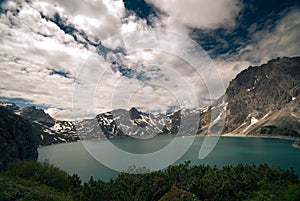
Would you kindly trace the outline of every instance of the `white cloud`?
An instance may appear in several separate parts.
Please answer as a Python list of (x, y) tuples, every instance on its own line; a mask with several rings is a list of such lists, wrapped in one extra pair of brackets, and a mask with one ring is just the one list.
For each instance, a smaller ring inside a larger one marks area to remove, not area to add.
[(214, 29), (220, 27), (233, 27), (235, 24), (235, 18), (241, 9), (242, 5), (239, 0), (220, 0), (216, 1), (206, 0), (188, 0), (184, 1), (180, 0), (147, 0), (147, 1), (166, 13), (169, 17), (168, 22), (173, 23), (172, 21), (175, 21), (187, 26), (195, 28)]
[(226, 60), (216, 59), (214, 62), (217, 67), (218, 70), (222, 76), (222, 79), (224, 83), (224, 86), (227, 88), (228, 85), (231, 80), (235, 78), (235, 76), (243, 70), (249, 67), (249, 66), (253, 64), (247, 61), (239, 60), (241, 61), (236, 61)]
[[(56, 24), (41, 17), (39, 11), (26, 2), (22, 2), (18, 4), (20, 11), (18, 15), (13, 15), (12, 10), (0, 15), (1, 38), (0, 49), (0, 75), (2, 79), (0, 81), (0, 96), (11, 98), (21, 98), (29, 100), (34, 104), (51, 106), (54, 108), (64, 108), (61, 110), (57, 110), (52, 114), (59, 118), (71, 118), (70, 114), (72, 105), (73, 88), (74, 82), (80, 82), (77, 78), (77, 74), (80, 68), (88, 62), (89, 57), (96, 57), (102, 58), (91, 48), (86, 48), (76, 42), (70, 34), (65, 34)], [(10, 8), (15, 10), (15, 7)]]
[[(212, 64), (205, 52), (188, 37), (188, 27), (211, 29), (219, 27), (232, 27), (235, 23), (235, 18), (241, 7), (237, 0), (205, 1), (172, 1), (167, 7), (167, 1), (150, 1), (155, 5), (166, 12), (168, 16), (162, 16), (161, 21), (157, 18), (152, 19), (156, 27), (164, 27), (176, 32), (154, 29), (150, 29), (145, 20), (126, 12), (122, 1), (82, 1), (78, 0), (68, 1), (40, 0), (28, 3), (24, 1), (9, 1), (5, 8), (11, 10), (0, 15), (0, 77), (0, 96), (11, 98), (22, 98), (30, 100), (35, 104), (52, 106), (46, 111), (58, 119), (72, 119), (72, 104), (77, 104), (75, 108), (75, 114), (93, 114), (119, 108), (129, 108), (133, 106), (147, 110), (154, 108), (164, 108), (181, 103), (182, 106), (191, 107), (203, 104), (202, 99), (216, 99), (224, 93), (223, 82), (225, 86), (241, 70), (254, 61), (253, 57), (267, 59), (274, 56), (286, 54), (290, 56), (299, 52), (299, 12), (295, 10), (277, 22), (273, 31), (265, 30), (253, 35), (253, 42), (241, 51), (231, 59), (222, 61), (220, 57), (215, 60), (217, 68)], [(77, 34), (81, 39), (74, 40), (73, 36), (64, 32), (58, 25), (42, 17), (40, 12), (51, 18), (57, 12), (66, 24), (86, 33), (91, 39), (100, 38), (102, 45), (113, 49), (117, 47), (123, 48), (126, 53), (109, 51), (103, 56), (98, 54), (95, 47), (87, 43), (83, 37)], [(73, 94), (74, 84), (80, 89), (79, 94)], [(18, 7), (20, 12), (17, 16), (13, 10)], [(114, 61), (118, 63), (113, 70), (111, 66)], [(193, 94), (200, 103), (194, 103)], [(124, 76), (126, 70), (133, 75)]]
[[(285, 15), (282, 15), (282, 17), (276, 21), (269, 21), (270, 24), (266, 24), (264, 29), (257, 32), (253, 31), (254, 28), (252, 26), (249, 33), (251, 38), (249, 44), (242, 48), (235, 54), (225, 54), (220, 56), (214, 61), (224, 81), (225, 86), (227, 86), (230, 80), (234, 79), (236, 75), (244, 69), (250, 66), (260, 65), (272, 59), (279, 57), (287, 56), (291, 57), (300, 55), (300, 10), (295, 8), (290, 8), (289, 10), (285, 11)], [(273, 28), (269, 28), (273, 26)]]
[(282, 18), (275, 22), (275, 26), (272, 30), (268, 27), (262, 30), (254, 33), (253, 32), (252, 39), (253, 42), (249, 44), (245, 47), (240, 50), (238, 55), (237, 55), (240, 59), (247, 60), (255, 64), (260, 64), (265, 63), (269, 60), (279, 57), (287, 56), (291, 56), (291, 57), (300, 55), (300, 12), (299, 8), (291, 8)]
[(86, 0), (66, 0), (62, 1), (52, 0), (41, 0), (39, 1), (34, 1), (32, 4), (35, 9), (42, 12), (48, 16), (53, 16), (56, 12), (64, 19), (69, 23), (75, 26), (78, 30), (83, 30), (91, 37), (96, 37), (100, 39), (100, 40), (104, 40), (117, 34), (120, 32), (121, 23), (121, 19), (126, 14), (124, 5), (122, 1), (118, 0), (119, 1), (96, 0), (92, 1)]
[(11, 1), (2, 1), (1, 3), (0, 1), (0, 6), (3, 8), (1, 9), (14, 10), (18, 7), (18, 3), (20, 3), (20, 1), (15, 1), (17, 2)]

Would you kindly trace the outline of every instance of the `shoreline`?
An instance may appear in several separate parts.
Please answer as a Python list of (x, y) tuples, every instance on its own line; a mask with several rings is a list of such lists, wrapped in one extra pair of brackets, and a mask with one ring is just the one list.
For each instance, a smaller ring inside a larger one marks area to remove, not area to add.
[(227, 134), (215, 135), (208, 135), (198, 134), (195, 136), (201, 136), (203, 137), (207, 136), (211, 136), (228, 137), (247, 137), (264, 138), (274, 138), (278, 139), (295, 140), (300, 140), (300, 137), (287, 136), (279, 135), (247, 135), (241, 134), (225, 133)]
[(295, 149), (300, 149), (300, 140), (295, 140), (293, 144), (292, 143), (292, 147), (297, 148)]
[(267, 135), (269, 136), (263, 135), (249, 135), (233, 134), (229, 133), (227, 134), (223, 134), (218, 136), (229, 137), (249, 137), (264, 138), (280, 139), (289, 140), (300, 140), (300, 137), (287, 136), (279, 135)]
[[(227, 134), (215, 135), (205, 135), (201, 134), (191, 135), (184, 135), (176, 136), (176, 135), (173, 137), (204, 137), (209, 136), (214, 137), (228, 137), (247, 138), (262, 138), (277, 139), (293, 141), (294, 142), (290, 145), (293, 147), (297, 149), (300, 149), (300, 143), (296, 145), (296, 141), (300, 142), (300, 137), (285, 136), (275, 135), (267, 135), (269, 136), (263, 135), (247, 135), (241, 134), (225, 133)], [(79, 143), (77, 142), (83, 143), (84, 140), (78, 140), (76, 141), (68, 142), (52, 144), (48, 145), (39, 146), (38, 148), (46, 147), (49, 146), (66, 144), (75, 143)], [(121, 136), (123, 137), (112, 138), (112, 140), (117, 139), (127, 138), (129, 136)], [(103, 140), (102, 138), (101, 140)]]
[[(300, 144), (296, 144), (296, 141), (300, 141), (300, 137), (287, 136), (275, 135), (267, 135), (269, 136), (263, 135), (249, 135), (241, 134), (225, 133), (227, 134), (215, 135), (208, 135), (211, 136), (228, 137), (239, 137), (244, 138), (242, 137), (249, 138), (262, 138), (277, 139), (293, 141), (293, 143), (291, 145), (293, 148), (300, 149)], [(206, 135), (196, 135), (199, 136), (208, 136)]]

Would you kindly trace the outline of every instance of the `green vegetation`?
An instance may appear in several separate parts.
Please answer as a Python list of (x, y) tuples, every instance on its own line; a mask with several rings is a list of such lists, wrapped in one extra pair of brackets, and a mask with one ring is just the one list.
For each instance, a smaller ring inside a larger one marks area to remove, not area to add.
[(21, 178), (17, 177), (12, 177), (4, 175), (6, 174), (1, 174), (0, 177), (0, 201), (16, 200), (31, 201), (35, 200), (38, 201), (70, 201), (74, 200), (71, 195), (61, 192), (58, 191), (58, 190), (34, 181)]
[[(216, 167), (212, 167), (205, 165), (191, 166), (189, 162), (175, 166), (170, 166), (165, 170), (144, 174), (134, 174), (122, 173), (114, 180), (105, 182), (91, 178), (88, 182), (81, 184), (80, 178), (75, 174), (70, 176), (65, 172), (56, 167), (45, 162), (41, 163), (33, 161), (27, 162), (18, 162), (10, 165), (6, 171), (0, 174), (0, 200), (52, 200), (50, 201), (69, 200), (95, 201), (116, 200), (135, 201), (144, 200), (157, 200), (161, 201), (174, 200), (184, 200), (188, 201), (207, 200), (279, 200), (300, 201), (300, 185), (299, 178), (292, 169), (285, 170), (278, 168), (274, 168), (264, 164), (258, 166), (254, 165), (246, 165), (240, 164), (236, 166), (227, 166), (220, 169)], [(129, 172), (140, 172), (135, 170), (132, 166)]]
[(165, 194), (159, 201), (171, 201), (169, 200), (176, 201), (180, 201), (184, 200), (189, 201), (199, 201), (199, 200), (195, 195), (191, 193), (180, 189), (175, 186), (172, 186), (170, 191)]

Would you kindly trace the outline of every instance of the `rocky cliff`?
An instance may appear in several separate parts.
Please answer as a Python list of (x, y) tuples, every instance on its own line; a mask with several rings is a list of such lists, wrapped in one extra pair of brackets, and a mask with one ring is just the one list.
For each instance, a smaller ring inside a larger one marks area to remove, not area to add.
[(0, 108), (3, 108), (25, 120), (29, 123), (32, 130), (35, 138), (35, 142), (37, 146), (42, 146), (60, 143), (76, 141), (80, 138), (75, 134), (76, 128), (75, 130), (74, 122), (70, 121), (62, 121), (56, 120), (46, 113), (41, 109), (36, 108), (35, 106), (31, 106), (23, 108), (19, 107), (13, 103), (3, 102), (0, 101)]
[(6, 168), (7, 164), (19, 160), (36, 160), (38, 156), (36, 141), (36, 137), (33, 132), (31, 125), (28, 121), (17, 115), (16, 115), (7, 109), (0, 106), (0, 169)]
[(290, 58), (285, 57), (272, 60), (262, 66), (250, 67), (237, 75), (235, 79), (230, 82), (225, 95), (227, 103), (226, 120), (224, 134), (229, 132), (233, 133), (257, 135), (262, 134), (300, 136), (300, 57)]

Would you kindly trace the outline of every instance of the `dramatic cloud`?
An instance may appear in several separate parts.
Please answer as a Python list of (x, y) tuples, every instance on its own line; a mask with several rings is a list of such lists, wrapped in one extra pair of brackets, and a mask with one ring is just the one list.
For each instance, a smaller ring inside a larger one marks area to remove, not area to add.
[(288, 10), (283, 17), (276, 21), (273, 28), (274, 22), (271, 22), (265, 26), (266, 28), (252, 34), (252, 42), (243, 48), (239, 52), (239, 57), (254, 63), (264, 63), (271, 59), (278, 57), (289, 56), (299, 56), (300, 52), (300, 8), (293, 8)]
[(70, 24), (74, 25), (77, 29), (82, 30), (91, 37), (96, 37), (102, 40), (115, 35), (119, 34), (121, 25), (121, 18), (125, 16), (125, 8), (122, 1), (97, 0), (93, 1), (84, 0), (80, 1), (76, 0), (77, 1), (66, 0), (62, 1), (48, 0), (42, 0), (40, 1), (34, 1), (32, 6), (40, 12), (47, 16), (54, 16), (55, 13), (57, 13)]
[(296, 7), (292, 7), (285, 10), (279, 14), (279, 18), (276, 20), (270, 19), (265, 22), (264, 27), (258, 31), (253, 31), (254, 27), (258, 28), (257, 27), (258, 25), (254, 23), (248, 29), (250, 40), (243, 45), (238, 49), (237, 53), (227, 53), (219, 56), (215, 59), (215, 63), (223, 78), (225, 85), (232, 79), (242, 70), (250, 66), (260, 65), (272, 59), (279, 57), (289, 56), (291, 57), (300, 55), (300, 9)]
[(216, 1), (206, 0), (188, 0), (184, 1), (180, 0), (171, 0), (173, 1), (165, 0), (147, 0), (147, 2), (151, 3), (158, 8), (167, 14), (170, 19), (167, 20), (172, 21), (176, 21), (180, 23), (190, 27), (197, 28), (214, 29), (220, 27), (233, 27), (235, 24), (235, 19), (242, 7), (242, 4), (237, 0), (220, 0)]
[[(59, 119), (70, 119), (75, 113), (75, 117), (92, 116), (98, 113), (120, 108), (128, 109), (134, 106), (146, 111), (155, 110), (167, 111), (171, 107), (194, 107), (210, 104), (209, 100), (215, 100), (224, 93), (224, 86), (242, 70), (250, 65), (261, 63), (278, 56), (299, 56), (299, 40), (300, 26), (299, 8), (290, 8), (263, 22), (252, 22), (244, 34), (237, 34), (242, 25), (239, 14), (246, 6), (237, 0), (222, 0), (218, 1), (198, 0), (182, 1), (148, 0), (141, 11), (131, 3), (131, 9), (125, 8), (123, 1), (97, 0), (92, 1), (82, 0), (34, 0), (30, 1), (12, 0), (1, 3), (0, 22), (0, 97), (7, 99), (23, 99), (46, 108), (48, 113)], [(214, 56), (214, 64), (200, 45), (202, 40), (206, 40), (205, 50)], [(191, 40), (191, 30), (199, 36), (197, 42)], [(143, 15), (144, 9), (151, 9)]]

